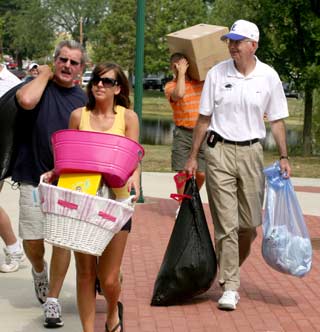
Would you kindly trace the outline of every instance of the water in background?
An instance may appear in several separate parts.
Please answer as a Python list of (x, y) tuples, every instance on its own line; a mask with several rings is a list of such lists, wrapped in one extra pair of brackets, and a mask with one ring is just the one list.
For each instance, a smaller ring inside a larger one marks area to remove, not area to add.
[[(144, 119), (142, 122), (141, 135), (141, 144), (160, 145), (171, 145), (172, 141), (174, 125), (171, 120), (156, 119), (148, 120)], [(287, 138), (288, 146), (293, 148), (298, 145), (301, 145), (302, 139), (302, 133), (296, 130), (287, 129)], [(276, 148), (276, 145), (270, 130), (267, 128), (266, 138), (261, 142), (266, 150), (272, 150)]]
[(142, 120), (141, 137), (141, 144), (160, 145), (172, 145), (172, 134), (174, 127), (174, 123), (170, 120), (166, 120), (158, 119), (153, 120)]

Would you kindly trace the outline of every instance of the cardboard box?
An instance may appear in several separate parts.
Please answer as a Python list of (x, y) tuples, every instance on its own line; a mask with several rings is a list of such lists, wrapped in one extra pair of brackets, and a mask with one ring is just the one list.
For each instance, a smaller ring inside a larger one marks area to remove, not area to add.
[(101, 184), (101, 180), (102, 178), (101, 174), (93, 173), (68, 173), (64, 174), (60, 174), (57, 186), (61, 187), (93, 195), (97, 195), (96, 194)]
[(178, 52), (185, 54), (189, 61), (188, 75), (195, 80), (204, 80), (209, 69), (219, 62), (231, 58), (226, 43), (220, 40), (221, 36), (229, 32), (228, 27), (204, 24), (199, 24), (176, 32), (168, 34), (167, 37), (169, 49), (171, 54)]

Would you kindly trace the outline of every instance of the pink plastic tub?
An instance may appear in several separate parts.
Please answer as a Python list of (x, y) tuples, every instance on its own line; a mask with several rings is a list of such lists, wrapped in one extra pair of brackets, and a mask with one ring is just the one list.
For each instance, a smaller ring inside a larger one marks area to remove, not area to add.
[(69, 129), (55, 132), (52, 136), (52, 143), (54, 155), (55, 170), (58, 174), (62, 173), (91, 172), (101, 173), (108, 186), (116, 188), (124, 186), (131, 175), (144, 155), (144, 150), (142, 146), (136, 142), (128, 138), (122, 136), (97, 132), (74, 130)]

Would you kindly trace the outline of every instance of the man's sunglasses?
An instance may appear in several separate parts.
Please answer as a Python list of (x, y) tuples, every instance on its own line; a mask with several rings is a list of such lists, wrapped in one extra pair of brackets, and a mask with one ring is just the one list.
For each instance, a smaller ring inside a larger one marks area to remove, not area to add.
[(105, 89), (106, 88), (110, 88), (116, 85), (118, 85), (118, 81), (114, 79), (106, 77), (103, 78), (98, 76), (93, 76), (92, 80), (92, 84), (94, 85), (98, 85), (100, 81), (101, 81)]
[(59, 61), (63, 63), (68, 63), (66, 62), (70, 61), (70, 64), (73, 66), (78, 66), (80, 63), (74, 60), (67, 58), (59, 56), (58, 59)]

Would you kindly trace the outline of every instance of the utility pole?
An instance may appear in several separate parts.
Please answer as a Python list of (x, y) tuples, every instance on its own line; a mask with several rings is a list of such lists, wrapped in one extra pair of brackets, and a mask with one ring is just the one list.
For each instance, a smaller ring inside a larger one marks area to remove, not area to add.
[[(139, 118), (140, 132), (141, 134), (142, 122), (142, 108), (143, 86), (143, 78), (144, 56), (144, 18), (145, 0), (137, 0), (136, 36), (136, 45), (135, 68), (135, 73), (134, 96), (134, 110), (137, 114)], [(139, 203), (143, 203), (144, 201), (142, 186), (141, 175), (140, 177), (140, 185), (141, 189), (140, 196), (138, 200)]]
[[(83, 19), (81, 15), (80, 20), (79, 35), (80, 33), (79, 40), (81, 45), (83, 45)], [(82, 77), (83, 73), (81, 71), (80, 80), (80, 87), (82, 87)]]
[(80, 33), (80, 44), (83, 45), (83, 19), (84, 18), (80, 17), (80, 29), (79, 27)]

